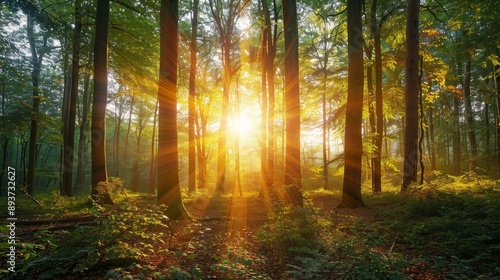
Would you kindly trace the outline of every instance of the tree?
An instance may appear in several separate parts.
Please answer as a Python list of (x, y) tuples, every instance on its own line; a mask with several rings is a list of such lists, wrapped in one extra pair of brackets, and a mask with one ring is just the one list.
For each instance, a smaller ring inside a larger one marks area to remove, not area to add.
[(191, 52), (190, 62), (189, 83), (188, 112), (188, 130), (189, 144), (188, 151), (189, 155), (188, 180), (188, 188), (189, 192), (194, 192), (196, 189), (196, 175), (195, 130), (196, 110), (196, 106), (195, 102), (196, 98), (196, 86), (197, 64), (197, 40), (198, 18), (198, 12), (199, 0), (194, 0), (192, 5), (191, 32), (190, 52)]
[(223, 193), (225, 181), (227, 160), (227, 133), (229, 110), (229, 96), (232, 79), (239, 70), (241, 66), (238, 60), (235, 64), (234, 61), (232, 51), (234, 43), (233, 38), (237, 20), (240, 14), (249, 2), (248, 0), (230, 0), (227, 2), (210, 0), (210, 8), (217, 27), (221, 52), (222, 65), (224, 74), (221, 113), (221, 117), (218, 135), (217, 170), (216, 189)]
[(92, 189), (91, 194), (93, 199), (99, 203), (108, 204), (113, 204), (108, 192), (99, 193), (98, 187), (101, 182), (107, 182), (106, 144), (106, 114), (108, 78), (108, 33), (109, 11), (109, 0), (98, 0), (97, 4), (96, 21), (96, 30), (94, 48), (94, 92), (92, 106), (91, 133), (92, 178)]
[(28, 12), (27, 27), (28, 38), (31, 54), (31, 60), (33, 68), (31, 73), (32, 83), (33, 104), (32, 108), (30, 128), (29, 153), (28, 157), (27, 192), (28, 194), (33, 195), (34, 191), (35, 179), (36, 157), (37, 140), (39, 121), (39, 111), (41, 98), (39, 94), (40, 90), (39, 86), (42, 64), (44, 56), (48, 53), (47, 43), (48, 37), (48, 32), (43, 33), (42, 46), (37, 46), (34, 30), (34, 18), (33, 11)]
[(286, 144), (285, 167), (285, 177), (286, 193), (288, 202), (296, 206), (303, 206), (301, 169), (300, 144), (300, 102), (299, 81), (298, 48), (298, 34), (297, 11), (297, 5), (296, 0), (283, 0), (283, 17), (285, 48), (285, 56), (284, 60), (285, 70), (285, 77), (284, 86), (285, 90), (286, 124)]
[(80, 67), (80, 41), (82, 25), (81, 0), (75, 0), (75, 10), (74, 14), (75, 20), (75, 24), (73, 32), (73, 48), (71, 74), (71, 84), (70, 93), (68, 97), (69, 100), (67, 104), (69, 104), (64, 133), (63, 178), (63, 195), (70, 196), (74, 195), (73, 183), (74, 147), (76, 112), (76, 108), (78, 96), (79, 73)]
[(406, 46), (405, 79), (405, 133), (404, 141), (405, 145), (404, 154), (403, 181), (401, 190), (404, 191), (413, 183), (417, 181), (418, 148), (417, 150), (419, 121), (418, 114), (419, 78), (419, 10), (420, 8), (418, 0), (408, 0), (406, 31)]
[(363, 51), (362, 20), (361, 16), (362, 10), (362, 1), (357, 0), (347, 2), (348, 36), (348, 58), (349, 62), (348, 69), (348, 92), (346, 108), (345, 134), (344, 147), (344, 158), (345, 162), (343, 183), (342, 198), (338, 207), (342, 207), (355, 208), (364, 206), (361, 195), (362, 147), (362, 122), (363, 100), (364, 75), (363, 70)]
[(170, 219), (187, 219), (189, 216), (183, 204), (179, 182), (177, 123), (177, 75), (178, 53), (178, 0), (161, 0), (160, 17), (160, 59), (159, 82), (158, 95), (159, 111), (158, 118), (159, 122), (158, 143), (158, 205), (164, 205), (168, 206), (166, 214)]
[(465, 66), (465, 70), (463, 84), (463, 94), (465, 113), (465, 117), (467, 129), (467, 134), (470, 146), (470, 163), (469, 170), (474, 172), (477, 165), (478, 149), (478, 145), (476, 139), (476, 134), (474, 128), (474, 113), (472, 108), (471, 99), (471, 59), (470, 54), (466, 61)]

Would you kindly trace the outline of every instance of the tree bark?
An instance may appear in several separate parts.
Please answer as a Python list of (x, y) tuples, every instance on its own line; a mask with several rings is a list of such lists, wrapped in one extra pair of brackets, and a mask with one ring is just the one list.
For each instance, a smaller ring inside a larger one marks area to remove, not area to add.
[(109, 0), (98, 0), (97, 5), (95, 42), (94, 47), (94, 89), (91, 126), (91, 140), (92, 146), (91, 150), (92, 164), (92, 189), (91, 194), (93, 199), (99, 203), (104, 204), (113, 204), (108, 192), (106, 191), (99, 193), (98, 186), (100, 182), (107, 182), (106, 142), (106, 115), (108, 76), (108, 34), (109, 12)]
[(167, 205), (166, 215), (171, 219), (179, 220), (188, 218), (189, 215), (184, 207), (182, 200), (179, 179), (177, 121), (177, 76), (178, 54), (178, 0), (161, 0), (160, 17), (160, 63), (158, 97), (159, 107), (158, 172), (158, 205)]
[(434, 123), (434, 113), (433, 106), (431, 105), (428, 110), (429, 120), (429, 129), (428, 127), (429, 135), (429, 149), (430, 163), (430, 167), (431, 171), (436, 169), (436, 165), (435, 144)]
[(376, 132), (375, 139), (375, 156), (373, 164), (374, 179), (374, 192), (382, 192), (382, 185), (381, 181), (382, 177), (382, 169), (381, 165), (382, 161), (382, 142), (385, 134), (384, 131), (383, 98), (382, 75), (382, 62), (381, 39), (381, 30), (382, 26), (381, 23), (375, 33), (374, 40), (375, 62), (375, 96)]
[(78, 157), (77, 162), (77, 171), (75, 183), (76, 186), (82, 186), (84, 183), (84, 162), (83, 162), (85, 146), (86, 138), (86, 131), (88, 124), (88, 115), (90, 104), (89, 105), (90, 100), (89, 96), (90, 78), (90, 74), (86, 72), (84, 79), (84, 85), (82, 101), (82, 113), (80, 125), (79, 130)]
[(286, 144), (285, 167), (285, 180), (288, 202), (296, 206), (303, 206), (301, 170), (300, 141), (301, 128), (300, 127), (300, 102), (299, 79), (298, 50), (298, 34), (297, 11), (297, 5), (296, 0), (283, 0), (282, 4), (283, 10), (284, 37), (285, 41), (285, 56), (284, 60), (285, 72), (285, 78), (284, 85), (285, 89), (286, 125)]
[(469, 171), (475, 171), (477, 164), (478, 150), (476, 136), (474, 128), (473, 112), (471, 102), (471, 58), (469, 57), (466, 62), (465, 65), (464, 81), (463, 86), (464, 100), (465, 116), (467, 128), (467, 134), (470, 145), (470, 160)]
[(72, 58), (71, 81), (71, 88), (69, 98), (68, 124), (67, 133), (64, 137), (63, 178), (63, 195), (72, 197), (74, 194), (73, 181), (74, 159), (74, 152), (75, 148), (74, 142), (75, 134), (76, 108), (78, 97), (79, 71), (80, 66), (79, 62), (80, 58), (80, 41), (82, 25), (82, 17), (80, 9), (81, 4), (81, 0), (75, 0), (75, 26), (73, 32), (73, 51)]
[(150, 194), (154, 194), (156, 185), (156, 167), (156, 148), (156, 137), (158, 109), (158, 99), (157, 99), (155, 107), (153, 125), (153, 129), (151, 143), (151, 152), (150, 169), (149, 192)]
[(402, 191), (406, 190), (411, 184), (417, 182), (418, 156), (418, 136), (419, 120), (418, 116), (419, 78), (419, 6), (419, 0), (408, 0), (406, 34), (406, 54), (405, 105), (405, 142), (404, 159)]
[(31, 74), (32, 82), (33, 105), (32, 107), (30, 129), (30, 135), (28, 156), (27, 179), (27, 192), (30, 196), (34, 194), (36, 160), (37, 137), (39, 122), (39, 109), (40, 105), (39, 86), (40, 76), (43, 58), (47, 51), (47, 47), (48, 31), (43, 36), (43, 44), (41, 48), (37, 50), (35, 40), (33, 15), (28, 14), (27, 27), (28, 39), (30, 47), (33, 69)]
[(348, 49), (348, 92), (346, 110), (345, 135), (344, 146), (344, 158), (345, 162), (344, 171), (342, 196), (341, 201), (338, 207), (345, 207), (349, 208), (364, 207), (364, 205), (361, 194), (362, 158), (362, 122), (363, 100), (364, 76), (363, 69), (363, 48), (362, 25), (361, 13), (362, 13), (362, 0), (355, 0), (347, 2), (347, 9)]
[(188, 106), (188, 156), (189, 160), (188, 167), (188, 190), (190, 193), (196, 191), (196, 162), (195, 139), (195, 130), (196, 108), (195, 100), (196, 96), (196, 86), (197, 64), (197, 40), (198, 18), (198, 12), (199, 0), (194, 0), (192, 8), (191, 28), (191, 32), (190, 53), (191, 51), (190, 62), (189, 87)]
[(461, 171), (461, 152), (460, 141), (461, 143), (460, 134), (460, 119), (459, 121), (460, 99), (458, 95), (454, 93), (453, 102), (453, 128), (454, 126), (453, 135), (453, 146), (452, 150), (453, 154), (453, 165), (454, 175), (459, 175)]

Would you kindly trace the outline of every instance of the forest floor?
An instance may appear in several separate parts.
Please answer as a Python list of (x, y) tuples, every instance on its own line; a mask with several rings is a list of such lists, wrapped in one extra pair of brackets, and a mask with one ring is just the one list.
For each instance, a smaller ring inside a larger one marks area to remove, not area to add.
[[(0, 267), (0, 278), (15, 279), (299, 279), (500, 279), (500, 218), (498, 212), (500, 192), (497, 184), (474, 191), (454, 194), (429, 188), (407, 196), (396, 194), (372, 195), (367, 198), (368, 207), (355, 209), (336, 208), (341, 194), (333, 192), (312, 192), (307, 195), (305, 208), (296, 213), (288, 208), (269, 204), (255, 196), (240, 197), (199, 195), (186, 200), (186, 208), (194, 219), (186, 221), (170, 221), (154, 205), (155, 197), (140, 195), (130, 195), (113, 206), (104, 207), (73, 204), (65, 201), (64, 208), (75, 208), (53, 215), (49, 210), (36, 213), (36, 205), (31, 209), (20, 207), (18, 221), (41, 221), (24, 224), (19, 222), (16, 231), (18, 241), (17, 274), (8, 273)], [(7, 248), (7, 241), (2, 241), (2, 248)], [(0, 256), (2, 263), (6, 264), (5, 256)], [(6, 240), (6, 236), (1, 234), (0, 239)]]

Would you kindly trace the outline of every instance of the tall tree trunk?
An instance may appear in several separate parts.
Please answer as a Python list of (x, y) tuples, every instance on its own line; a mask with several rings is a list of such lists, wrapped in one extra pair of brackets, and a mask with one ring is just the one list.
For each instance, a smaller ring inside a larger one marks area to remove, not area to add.
[[(118, 100), (119, 104), (115, 104), (115, 120), (116, 118), (114, 137), (114, 172), (115, 176), (119, 177), (120, 175), (120, 160), (121, 144), (120, 140), (122, 119), (123, 115), (123, 110), (124, 100), (122, 95), (120, 95), (116, 97), (115, 101)], [(117, 108), (118, 112), (116, 114), (116, 110)]]
[(156, 183), (156, 172), (155, 174), (156, 168), (156, 148), (156, 138), (158, 107), (158, 99), (157, 99), (155, 107), (153, 125), (153, 129), (151, 143), (151, 153), (150, 168), (149, 193), (154, 195)]
[(362, 9), (362, 0), (347, 1), (348, 55), (349, 62), (348, 69), (348, 91), (346, 111), (345, 136), (344, 145), (344, 157), (345, 161), (343, 183), (342, 198), (339, 207), (355, 208), (364, 206), (361, 194), (362, 156), (362, 122), (363, 100), (364, 77), (363, 68), (363, 54), (362, 21), (361, 17)]
[[(369, 121), (370, 131), (372, 135), (372, 141), (371, 143), (374, 148), (376, 140), (375, 138), (377, 133), (376, 129), (375, 108), (373, 103), (375, 95), (375, 92), (373, 84), (373, 59), (372, 61), (373, 53), (373, 46), (366, 46), (365, 49), (366, 55), (369, 62), (367, 69), (366, 79), (369, 96), (369, 100), (368, 104), (369, 110)], [(371, 172), (372, 192), (376, 193), (375, 182), (376, 181), (375, 174), (375, 155), (372, 155), (371, 160)], [(375, 0), (372, 5), (376, 4), (376, 0)], [(372, 17), (372, 21), (374, 20)]]
[(224, 10), (220, 1), (209, 0), (211, 12), (215, 20), (218, 30), (221, 50), (224, 81), (223, 82), (223, 89), (221, 109), (221, 117), (218, 135), (217, 169), (216, 178), (216, 190), (220, 192), (224, 192), (225, 181), (227, 160), (227, 131), (229, 111), (229, 96), (232, 77), (239, 69), (239, 65), (233, 68), (231, 56), (231, 50), (233, 43), (233, 33), (235, 25), (235, 20), (237, 15), (244, 5), (241, 1), (230, 1), (227, 14), (223, 14)]
[(406, 190), (411, 184), (417, 182), (418, 156), (418, 136), (419, 120), (418, 116), (419, 84), (419, 7), (419, 0), (408, 0), (406, 32), (406, 54), (405, 105), (405, 142), (404, 159), (402, 191)]
[[(277, 22), (279, 17), (278, 7), (276, 1), (277, 0), (273, 0), (273, 15), (275, 23), (272, 33), (268, 32), (268, 41), (267, 68), (266, 72), (267, 76), (268, 90), (268, 143), (267, 147), (268, 151), (268, 175), (267, 173), (269, 187), (272, 187), (274, 183), (275, 178), (275, 134), (274, 130), (275, 108), (275, 71), (274, 63), (277, 51), (278, 31), (278, 26)], [(270, 17), (269, 19), (269, 24), (271, 24)]]
[(429, 135), (429, 149), (430, 163), (430, 167), (431, 171), (436, 169), (436, 165), (435, 144), (434, 123), (434, 119), (433, 106), (431, 105), (428, 110), (429, 118), (429, 129), (428, 127)]
[(39, 90), (40, 92), (39, 85), (41, 69), (43, 58), (47, 51), (47, 46), (48, 32), (45, 32), (43, 39), (43, 44), (41, 48), (37, 50), (35, 40), (33, 16), (28, 13), (27, 26), (28, 40), (30, 45), (31, 57), (33, 68), (31, 75), (32, 81), (32, 85), (33, 103), (31, 116), (29, 148), (28, 154), (27, 181), (27, 193), (33, 196), (34, 192), (35, 178), (37, 140), (39, 112), (40, 103)]
[[(496, 100), (495, 98), (496, 103), (495, 120), (496, 118), (495, 125), (495, 135), (496, 157), (496, 175), (497, 179), (500, 178), (500, 72), (500, 65), (496, 64), (495, 66), (494, 64), (494, 78), (496, 93)], [(500, 49), (497, 48), (497, 57), (500, 57)]]
[(92, 163), (92, 189), (91, 194), (93, 199), (103, 204), (113, 204), (108, 192), (99, 193), (98, 186), (100, 182), (107, 182), (106, 144), (106, 115), (108, 76), (108, 34), (109, 12), (109, 0), (97, 0), (96, 29), (94, 49), (94, 88), (91, 127), (91, 139), (92, 147), (91, 151)]
[(88, 115), (90, 104), (89, 105), (90, 100), (89, 96), (90, 78), (90, 74), (85, 72), (83, 93), (82, 102), (82, 113), (80, 125), (79, 130), (78, 157), (77, 162), (77, 171), (75, 183), (76, 186), (80, 186), (84, 185), (84, 171), (83, 162), (85, 146), (86, 138), (86, 131), (88, 123)]
[(69, 105), (67, 133), (64, 138), (63, 177), (63, 195), (72, 197), (74, 195), (73, 180), (74, 158), (74, 147), (76, 112), (76, 108), (78, 97), (79, 71), (80, 66), (79, 62), (80, 58), (80, 41), (82, 25), (82, 15), (80, 10), (81, 0), (75, 0), (75, 26), (73, 32), (73, 50), (72, 59), (71, 82), (71, 88), (69, 98)]
[(208, 124), (207, 118), (204, 112), (203, 106), (198, 98), (198, 103), (199, 111), (197, 119), (196, 117), (197, 137), (197, 141), (198, 163), (198, 173), (199, 189), (204, 189), (206, 186), (206, 166), (207, 160), (206, 147), (206, 143), (205, 138), (207, 130), (207, 122)]
[(327, 95), (326, 97), (327, 89), (327, 85), (328, 75), (326, 69), (326, 64), (323, 74), (323, 79), (322, 84), (323, 82), (322, 103), (322, 146), (323, 168), (323, 189), (329, 189), (328, 176), (328, 165), (327, 142), (328, 129), (327, 118)]
[(189, 87), (188, 108), (188, 137), (189, 141), (188, 148), (188, 156), (189, 160), (188, 173), (188, 192), (196, 192), (196, 164), (195, 141), (195, 130), (196, 108), (195, 100), (196, 96), (196, 86), (197, 64), (197, 40), (198, 18), (198, 12), (199, 0), (194, 0), (192, 8), (191, 28), (191, 35), (190, 50), (191, 54), (190, 61)]
[(124, 159), (123, 164), (127, 170), (128, 168), (129, 146), (130, 133), (131, 129), (132, 120), (133, 110), (135, 102), (135, 96), (133, 93), (131, 96), (130, 110), (129, 113), (127, 130), (125, 138), (125, 144)]
[(136, 156), (134, 161), (133, 172), (132, 191), (137, 192), (139, 191), (139, 166), (141, 151), (141, 147), (142, 133), (144, 128), (144, 124), (142, 123), (146, 120), (138, 120), (139, 122), (136, 128), (136, 153), (135, 151)]
[(382, 159), (382, 142), (385, 134), (384, 131), (383, 98), (382, 75), (382, 62), (381, 39), (381, 31), (382, 25), (380, 24), (377, 29), (374, 38), (375, 64), (375, 101), (376, 123), (375, 148), (375, 156), (373, 164), (374, 180), (373, 184), (374, 192), (382, 192), (382, 186), (381, 182), (382, 176), (382, 169), (381, 165)]
[(469, 57), (466, 62), (465, 65), (464, 82), (463, 86), (464, 100), (465, 116), (467, 128), (467, 132), (468, 138), (470, 145), (470, 171), (475, 171), (477, 164), (478, 151), (475, 131), (474, 130), (474, 124), (472, 107), (471, 102), (471, 58)]
[(491, 139), (490, 132), (490, 127), (491, 129), (490, 122), (490, 112), (489, 105), (486, 99), (486, 95), (485, 97), (484, 104), (484, 118), (485, 134), (484, 136), (485, 142), (484, 146), (485, 148), (484, 154), (488, 157), (488, 165), (489, 165), (490, 145), (490, 137)]
[(262, 47), (261, 72), (261, 89), (262, 93), (261, 98), (261, 119), (260, 142), (260, 181), (261, 187), (260, 196), (268, 197), (269, 193), (268, 184), (268, 170), (267, 131), (267, 117), (268, 103), (267, 80), (267, 73), (266, 75), (267, 67), (267, 62), (268, 44), (267, 42), (269, 38), (268, 33), (271, 27), (268, 23), (267, 20), (269, 16), (268, 13), (267, 0), (262, 0), (263, 9), (265, 21), (265, 25), (262, 31), (262, 42), (261, 49)]
[(460, 101), (459, 97), (455, 94), (453, 98), (453, 128), (454, 126), (453, 135), (453, 146), (452, 150), (453, 154), (453, 165), (454, 175), (459, 175), (461, 171), (461, 154), (460, 124), (459, 115), (460, 105)]
[[(235, 183), (234, 181), (235, 186), (233, 188), (233, 196), (235, 196), (236, 190), (237, 189), (240, 197), (243, 197), (241, 182), (241, 178), (240, 157), (240, 136), (239, 132), (236, 132), (235, 143)], [(239, 78), (239, 74), (236, 83), (236, 90), (235, 94), (236, 100), (236, 117), (238, 121), (239, 124), (240, 122), (240, 100), (238, 86)]]
[(160, 17), (160, 63), (158, 95), (159, 109), (158, 168), (158, 205), (163, 205), (167, 206), (166, 215), (171, 219), (185, 219), (189, 217), (182, 201), (179, 179), (177, 122), (177, 76), (178, 54), (178, 0), (161, 0)]
[(300, 144), (301, 129), (300, 124), (300, 102), (299, 79), (298, 50), (298, 34), (297, 11), (297, 5), (296, 0), (282, 0), (285, 47), (285, 56), (284, 60), (285, 70), (285, 78), (284, 85), (285, 89), (286, 123), (286, 145), (285, 168), (285, 183), (287, 187), (287, 198), (292, 205), (299, 206), (303, 206), (301, 167)]

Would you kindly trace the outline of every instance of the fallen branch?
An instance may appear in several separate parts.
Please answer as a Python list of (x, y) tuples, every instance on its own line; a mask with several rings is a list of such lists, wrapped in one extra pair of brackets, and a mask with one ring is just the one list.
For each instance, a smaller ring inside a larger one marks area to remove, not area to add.
[(96, 217), (92, 215), (87, 215), (85, 216), (80, 216), (63, 218), (46, 220), (18, 220), (16, 221), (16, 225), (42, 225), (46, 224), (63, 223), (80, 222), (93, 221), (98, 217)]
[(19, 188), (20, 192), (24, 194), (29, 198), (40, 206), (42, 207), (42, 204), (36, 199), (30, 195), (25, 191), (25, 188)]

